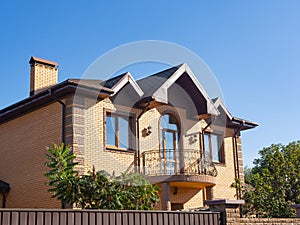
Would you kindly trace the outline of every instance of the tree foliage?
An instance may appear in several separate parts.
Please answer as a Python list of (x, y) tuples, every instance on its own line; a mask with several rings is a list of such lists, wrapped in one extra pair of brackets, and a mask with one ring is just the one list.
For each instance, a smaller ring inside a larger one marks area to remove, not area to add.
[(76, 157), (71, 151), (70, 147), (62, 145), (61, 146), (53, 145), (53, 148), (47, 148), (49, 154), (46, 154), (46, 157), (49, 161), (44, 164), (50, 168), (50, 171), (45, 174), (50, 180), (47, 184), (50, 188), (48, 191), (53, 193), (52, 197), (61, 200), (63, 204), (71, 204), (75, 203), (77, 207), (85, 209), (109, 209), (146, 210), (153, 209), (154, 205), (159, 201), (158, 192), (158, 186), (150, 184), (142, 175), (134, 173), (126, 173), (119, 176), (113, 176), (104, 171), (100, 171), (96, 172), (94, 167), (88, 174), (79, 176), (77, 172), (74, 169), (77, 163), (72, 163)]
[(254, 161), (254, 166), (252, 169), (246, 168), (245, 173), (245, 185), (243, 188), (243, 196), (246, 202), (246, 206), (243, 209), (244, 214), (253, 214), (259, 217), (291, 217), (295, 216), (295, 211), (291, 208), (291, 204), (300, 204), (300, 141), (297, 142), (292, 142), (287, 145), (278, 144), (274, 144), (259, 151), (260, 158)]
[(78, 163), (74, 162), (75, 156), (72, 152), (70, 147), (63, 144), (60, 146), (53, 144), (52, 148), (47, 147), (48, 154), (45, 155), (48, 160), (45, 164), (50, 170), (45, 175), (50, 181), (45, 184), (50, 187), (47, 191), (52, 192), (52, 197), (60, 200), (62, 204), (63, 209), (67, 203), (71, 203), (76, 201), (76, 198), (78, 190), (78, 173), (73, 169)]

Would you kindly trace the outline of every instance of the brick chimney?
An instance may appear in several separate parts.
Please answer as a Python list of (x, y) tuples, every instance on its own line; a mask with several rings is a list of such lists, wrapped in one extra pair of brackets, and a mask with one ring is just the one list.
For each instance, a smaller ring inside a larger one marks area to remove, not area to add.
[(58, 78), (58, 64), (55, 62), (50, 61), (35, 57), (31, 57), (30, 62), (29, 60), (30, 68), (30, 96), (31, 96), (40, 92), (56, 84), (57, 84)]

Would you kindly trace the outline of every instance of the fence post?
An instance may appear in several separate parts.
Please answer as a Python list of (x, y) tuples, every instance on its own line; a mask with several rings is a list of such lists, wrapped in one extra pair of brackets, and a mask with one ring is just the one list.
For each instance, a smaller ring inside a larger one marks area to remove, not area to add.
[(222, 223), (223, 225), (230, 224), (238, 225), (240, 222), (240, 205), (245, 204), (244, 200), (227, 200), (224, 199), (220, 200), (207, 200), (205, 201), (205, 205), (208, 205), (210, 210), (216, 212), (221, 212), (222, 219)]
[(161, 184), (161, 191), (162, 195), (161, 202), (162, 210), (164, 210), (171, 211), (170, 194), (170, 184), (166, 182), (165, 182)]
[(295, 204), (290, 207), (297, 209), (296, 210), (296, 217), (299, 218), (300, 218), (300, 204)]

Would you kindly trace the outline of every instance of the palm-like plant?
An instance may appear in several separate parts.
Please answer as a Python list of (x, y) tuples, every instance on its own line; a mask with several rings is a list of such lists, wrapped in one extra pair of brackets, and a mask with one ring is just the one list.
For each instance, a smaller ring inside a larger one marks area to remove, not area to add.
[(46, 154), (46, 158), (49, 160), (44, 164), (51, 169), (45, 175), (50, 181), (45, 184), (50, 187), (47, 192), (52, 192), (52, 198), (56, 198), (60, 200), (62, 204), (62, 208), (65, 208), (65, 204), (76, 202), (78, 196), (77, 191), (78, 193), (78, 172), (73, 169), (78, 163), (73, 161), (76, 157), (72, 152), (71, 147), (63, 144), (59, 146), (55, 144), (52, 144), (52, 148), (47, 147), (48, 154)]

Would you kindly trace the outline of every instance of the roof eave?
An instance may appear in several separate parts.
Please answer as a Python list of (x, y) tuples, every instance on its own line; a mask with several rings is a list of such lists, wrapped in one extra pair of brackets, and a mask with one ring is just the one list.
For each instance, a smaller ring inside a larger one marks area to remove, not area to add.
[(234, 122), (236, 122), (242, 125), (242, 126), (241, 130), (245, 130), (252, 129), (260, 125), (256, 123), (251, 121), (235, 117), (233, 117), (232, 120)]
[(27, 113), (37, 108), (39, 108), (45, 105), (55, 101), (55, 99), (51, 96), (53, 95), (57, 98), (62, 98), (68, 96), (68, 95), (77, 93), (81, 95), (87, 95), (96, 96), (101, 98), (105, 98), (109, 97), (112, 91), (103, 90), (95, 88), (91, 88), (84, 85), (79, 85), (69, 80), (63, 82), (48, 88), (48, 89), (27, 98), (5, 108), (0, 111), (0, 124), (4, 123), (14, 118), (18, 117)]

